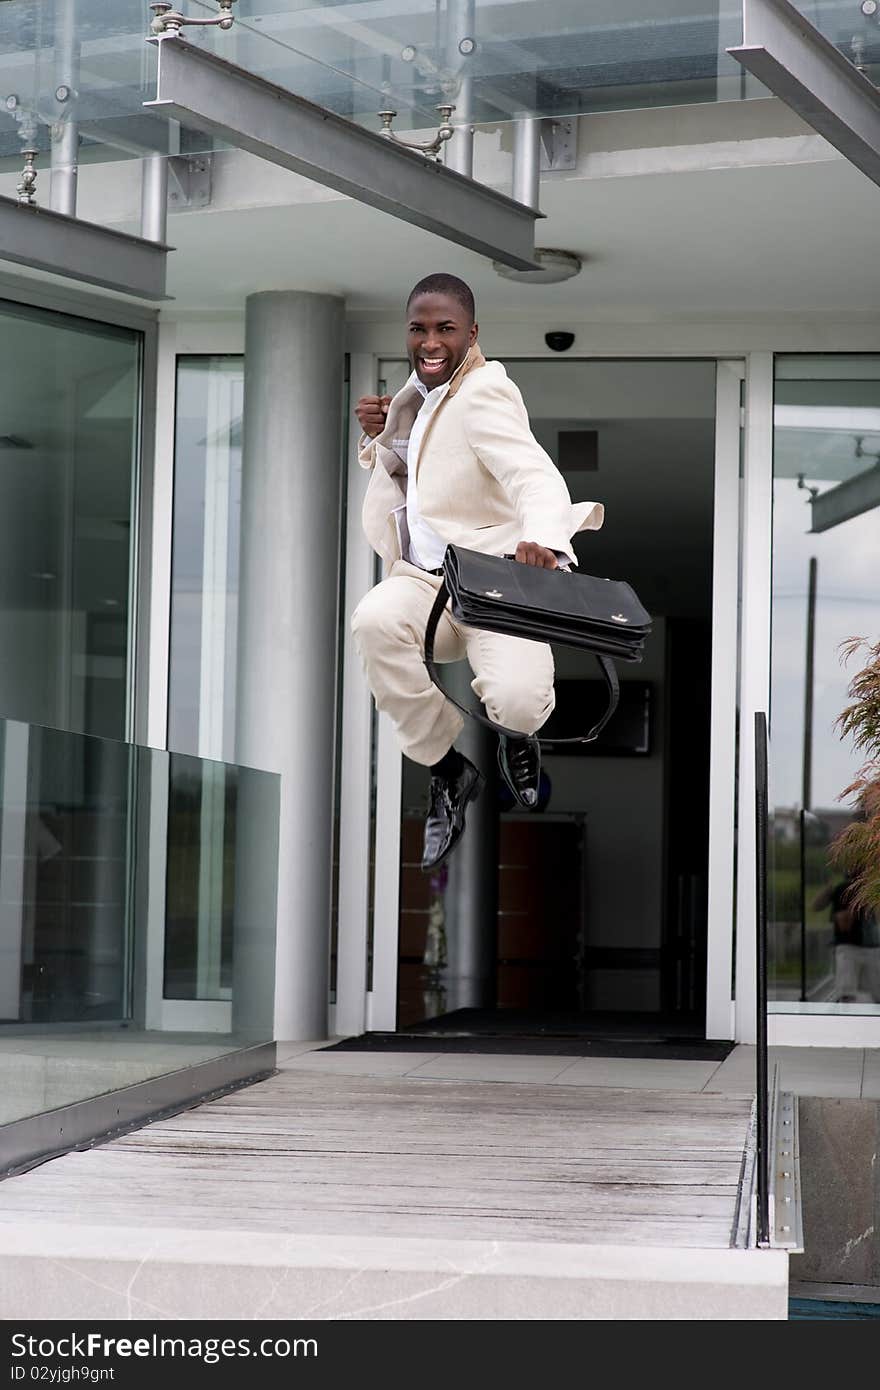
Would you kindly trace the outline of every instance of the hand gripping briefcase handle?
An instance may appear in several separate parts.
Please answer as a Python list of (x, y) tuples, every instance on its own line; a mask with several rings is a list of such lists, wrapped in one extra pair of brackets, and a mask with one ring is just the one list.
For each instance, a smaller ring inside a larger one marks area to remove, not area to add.
[(424, 661), (432, 681), (461, 712), (495, 730), (515, 738), (524, 738), (522, 731), (510, 730), (455, 700), (441, 684), (434, 659), (434, 642), (438, 624), (448, 600), (456, 620), (469, 626), (536, 641), (573, 646), (591, 651), (601, 668), (609, 699), (603, 715), (585, 735), (549, 740), (553, 745), (592, 743), (616, 711), (620, 691), (614, 660), (640, 661), (652, 619), (627, 583), (568, 571), (545, 569), (517, 562), (513, 558), (493, 556), (449, 544), (444, 559), (442, 580), (426, 626)]

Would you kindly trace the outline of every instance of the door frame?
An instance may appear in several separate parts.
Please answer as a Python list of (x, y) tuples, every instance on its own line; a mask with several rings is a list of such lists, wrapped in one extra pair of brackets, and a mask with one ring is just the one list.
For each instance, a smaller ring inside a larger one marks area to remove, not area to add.
[[(147, 687), (143, 742), (157, 749), (167, 749), (169, 688), (177, 364), (179, 357), (209, 355), (243, 355), (245, 343), (244, 321), (239, 315), (222, 320), (183, 322), (164, 317), (159, 324), (157, 348), (156, 424), (152, 465), (153, 525), (145, 563), (152, 616), (148, 637)], [(170, 755), (167, 751), (162, 759), (153, 759), (149, 810), (154, 850), (145, 884), (147, 930), (145, 991), (147, 1027), (163, 1030), (229, 1033), (232, 1025), (232, 1005), (229, 999), (175, 1000), (164, 997), (164, 947), (166, 923), (166, 872), (167, 840), (161, 829), (168, 821)]]
[[(403, 761), (387, 716), (380, 714), (370, 730), (370, 695), (349, 639), (345, 653), (343, 716), (343, 805), (349, 824), (361, 827), (353, 839), (340, 833), (338, 972), (333, 1031), (342, 1035), (397, 1029), (397, 974), (399, 911), (400, 804)], [(716, 363), (712, 679), (709, 850), (709, 901), (706, 982), (707, 1037), (732, 1039), (737, 1029), (732, 988), (736, 865), (737, 680), (729, 677), (737, 668), (742, 508), (745, 504), (741, 484), (742, 424), (749, 405), (749, 355), (726, 356), (685, 352), (566, 355), (565, 362), (708, 360)], [(373, 558), (361, 531), (360, 505), (349, 505), (346, 521), (347, 573), (345, 623), (347, 632), (355, 605), (374, 579)], [(375, 391), (380, 361), (402, 357), (399, 352), (352, 352), (352, 397)], [(357, 464), (355, 438), (349, 460), (350, 504), (363, 491), (365, 473)], [(510, 360), (554, 360), (531, 353), (508, 353), (498, 342), (492, 355)], [(753, 472), (762, 461), (754, 447)], [(373, 782), (362, 774), (373, 765)], [(769, 589), (765, 601), (769, 623)], [(371, 846), (370, 825), (376, 826)], [(368, 925), (372, 907), (371, 941)]]

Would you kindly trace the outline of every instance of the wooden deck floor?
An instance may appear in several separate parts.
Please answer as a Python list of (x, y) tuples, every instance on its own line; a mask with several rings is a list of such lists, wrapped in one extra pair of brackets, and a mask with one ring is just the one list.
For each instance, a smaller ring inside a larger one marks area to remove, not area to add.
[(722, 1249), (731, 1246), (751, 1102), (745, 1096), (321, 1074), (317, 1071), (294, 1070), (83, 1153), (72, 1153), (0, 1185), (0, 1224), (42, 1223), (289, 1234), (484, 1239)]

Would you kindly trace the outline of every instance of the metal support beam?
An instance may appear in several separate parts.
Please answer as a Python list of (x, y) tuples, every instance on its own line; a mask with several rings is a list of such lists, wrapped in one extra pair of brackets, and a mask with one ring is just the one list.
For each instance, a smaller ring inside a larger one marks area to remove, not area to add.
[(822, 533), (866, 512), (880, 507), (880, 464), (868, 469), (811, 498), (811, 533)]
[(743, 44), (726, 50), (730, 54), (874, 182), (880, 184), (880, 91), (851, 63), (787, 0), (743, 0)]
[(143, 105), (226, 140), (233, 145), (490, 258), (519, 269), (534, 269), (534, 222), (540, 214), (480, 184), (385, 139), (170, 34), (150, 41), (159, 49), (157, 98)]
[(9, 261), (42, 271), (149, 300), (165, 300), (166, 262), (168, 247), (44, 209), (24, 205), (7, 198), (0, 198), (0, 262)]

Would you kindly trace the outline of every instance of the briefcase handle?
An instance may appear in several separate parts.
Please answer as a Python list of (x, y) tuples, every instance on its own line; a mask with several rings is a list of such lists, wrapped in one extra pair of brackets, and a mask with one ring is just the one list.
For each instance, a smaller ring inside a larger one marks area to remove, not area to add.
[[(462, 714), (475, 720), (498, 733), (520, 740), (526, 737), (523, 732), (509, 729), (493, 721), (479, 711), (464, 706), (449, 693), (440, 680), (434, 659), (434, 645), (437, 627), (449, 598), (449, 592), (444, 578), (438, 590), (426, 627), (424, 651), (424, 661), (431, 680), (441, 692)], [(594, 652), (594, 656), (602, 671), (607, 690), (608, 702), (603, 714), (586, 735), (554, 739), (544, 741), (554, 747), (558, 744), (585, 744), (595, 741), (616, 710), (619, 700), (619, 680), (613, 658)]]

